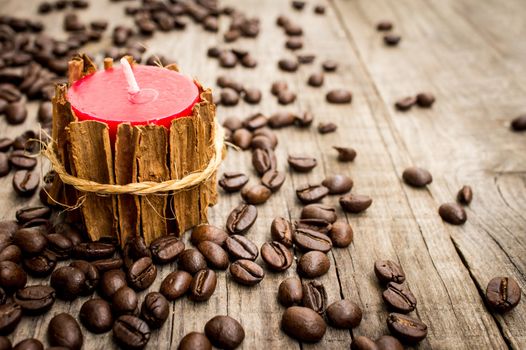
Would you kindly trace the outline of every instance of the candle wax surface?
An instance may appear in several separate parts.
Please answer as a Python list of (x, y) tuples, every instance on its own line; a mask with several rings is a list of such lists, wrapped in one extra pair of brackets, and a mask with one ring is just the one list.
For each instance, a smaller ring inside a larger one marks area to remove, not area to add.
[(140, 89), (152, 89), (157, 91), (157, 97), (152, 101), (144, 103), (133, 103), (128, 93), (128, 85), (123, 70), (119, 67), (98, 71), (77, 81), (69, 88), (67, 96), (72, 108), (79, 120), (95, 120), (108, 123), (110, 130), (110, 135), (115, 135), (118, 124), (128, 122), (134, 125), (152, 124), (163, 125), (169, 129), (172, 119), (191, 115), (193, 106), (199, 101), (199, 89), (191, 79), (177, 72), (163, 68), (136, 64), (132, 69)]

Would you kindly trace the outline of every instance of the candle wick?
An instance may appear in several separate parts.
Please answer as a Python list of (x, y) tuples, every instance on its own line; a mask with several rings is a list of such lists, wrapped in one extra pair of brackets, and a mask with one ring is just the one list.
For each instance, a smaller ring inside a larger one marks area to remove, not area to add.
[(128, 84), (128, 92), (132, 95), (139, 93), (140, 89), (138, 85), (134, 75), (130, 64), (126, 58), (122, 57), (120, 61), (122, 66), (125, 77)]

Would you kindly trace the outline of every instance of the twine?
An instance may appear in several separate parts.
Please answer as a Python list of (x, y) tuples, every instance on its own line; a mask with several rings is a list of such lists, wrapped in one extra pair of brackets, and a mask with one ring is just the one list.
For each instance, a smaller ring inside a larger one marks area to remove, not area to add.
[(76, 177), (67, 172), (54, 151), (52, 145), (56, 140), (52, 140), (42, 151), (42, 153), (51, 163), (53, 168), (63, 183), (70, 185), (82, 192), (88, 192), (103, 195), (114, 195), (127, 194), (144, 196), (153, 194), (162, 195), (162, 192), (169, 192), (174, 193), (189, 189), (205, 182), (214, 174), (222, 162), (225, 133), (223, 127), (216, 122), (216, 128), (214, 143), (214, 154), (204, 170), (191, 173), (180, 179), (175, 179), (159, 182), (147, 181), (143, 182), (131, 183), (124, 185), (103, 184), (93, 181)]

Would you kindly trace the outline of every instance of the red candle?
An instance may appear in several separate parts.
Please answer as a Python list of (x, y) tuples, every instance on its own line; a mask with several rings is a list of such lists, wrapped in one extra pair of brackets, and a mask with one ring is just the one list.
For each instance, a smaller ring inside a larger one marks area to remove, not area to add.
[[(103, 70), (84, 77), (72, 84), (68, 91), (68, 99), (75, 114), (79, 120), (94, 120), (106, 123), (109, 127), (110, 137), (114, 140), (119, 123), (128, 122), (134, 125), (154, 124), (164, 126), (169, 129), (172, 120), (177, 118), (191, 115), (193, 106), (200, 100), (199, 89), (191, 79), (175, 71), (153, 66), (134, 65), (132, 69), (136, 81), (135, 88), (141, 88), (137, 92), (127, 79), (122, 66)], [(128, 74), (128, 79), (132, 79)]]

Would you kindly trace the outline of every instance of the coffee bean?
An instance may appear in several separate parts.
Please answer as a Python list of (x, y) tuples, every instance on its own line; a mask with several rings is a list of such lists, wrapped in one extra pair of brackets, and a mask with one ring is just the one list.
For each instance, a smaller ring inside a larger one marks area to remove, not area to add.
[(170, 301), (175, 300), (185, 294), (188, 290), (192, 281), (192, 277), (189, 273), (185, 271), (179, 270), (180, 271), (175, 271), (166, 276), (166, 277), (161, 284), (160, 288), (160, 292)]
[(24, 170), (17, 170), (14, 175), (12, 182), (15, 192), (20, 196), (25, 197), (29, 197), (33, 195), (36, 191), (39, 185), (39, 177), (38, 173), (32, 171)]
[(14, 331), (20, 321), (22, 317), (22, 310), (19, 304), (13, 303), (7, 303), (9, 304), (0, 305), (0, 334), (7, 335)]
[(280, 128), (292, 125), (295, 121), (295, 117), (293, 113), (283, 111), (279, 111), (272, 115), (268, 120), (268, 125), (272, 128)]
[(221, 90), (220, 97), (221, 104), (225, 106), (234, 106), (238, 104), (239, 100), (239, 94), (234, 90), (230, 88), (225, 88)]
[(38, 254), (42, 252), (46, 247), (47, 243), (47, 239), (38, 228), (22, 228), (16, 232), (13, 238), (13, 242), (21, 249), (23, 253), (29, 256), (33, 256)]
[(104, 272), (101, 277), (99, 285), (100, 285), (100, 289), (101, 295), (107, 299), (112, 299), (113, 295), (122, 287), (126, 286), (126, 278), (125, 273), (121, 270), (109, 270), (111, 271)]
[(218, 56), (220, 66), (224, 68), (232, 68), (236, 66), (238, 61), (238, 60), (235, 54), (230, 51), (226, 50), (225, 50)]
[(227, 252), (219, 245), (213, 242), (209, 241), (203, 241), (198, 244), (197, 248), (203, 255), (207, 261), (210, 266), (215, 269), (224, 270), (229, 266), (229, 260)]
[(303, 48), (303, 39), (299, 37), (292, 37), (286, 40), (285, 47), (291, 50), (298, 50), (302, 48)]
[(298, 68), (299, 65), (297, 60), (289, 59), (280, 59), (278, 62), (278, 66), (282, 71), (289, 72), (295, 72)]
[(289, 90), (283, 90), (279, 92), (277, 96), (278, 100), (278, 104), (279, 103), (283, 105), (287, 105), (294, 102), (296, 100), (297, 96), (295, 93)]
[(151, 333), (147, 323), (137, 317), (129, 315), (123, 315), (116, 319), (113, 328), (113, 337), (120, 346), (125, 349), (141, 349), (146, 346), (150, 338)]
[(191, 243), (197, 246), (200, 242), (207, 241), (211, 241), (219, 245), (223, 245), (223, 244), (228, 237), (228, 234), (223, 230), (215, 226), (207, 224), (202, 224), (195, 227), (192, 232), (190, 239)]
[(17, 221), (23, 224), (37, 218), (49, 218), (51, 214), (51, 209), (47, 207), (43, 206), (36, 206), (34, 207), (28, 207), (22, 208), (16, 211), (16, 217)]
[(37, 114), (37, 118), (40, 123), (44, 124), (52, 122), (53, 116), (52, 107), (52, 103), (49, 101), (45, 101), (40, 104)]
[(336, 328), (345, 329), (349, 329), (357, 327), (360, 323), (362, 319), (362, 311), (358, 305), (350, 300), (345, 299), (333, 303), (327, 308), (326, 313), (329, 324)]
[(378, 31), (388, 31), (392, 30), (393, 26), (392, 22), (385, 20), (379, 21), (376, 27)]
[(6, 152), (10, 150), (13, 145), (13, 141), (14, 142), (11, 138), (3, 137), (4, 138), (0, 138), (0, 152)]
[(56, 291), (58, 298), (65, 300), (73, 300), (85, 289), (86, 278), (83, 272), (79, 269), (74, 267), (68, 266), (63, 266), (58, 268), (52, 273), (50, 281), (51, 285)]
[(225, 42), (233, 42), (237, 40), (241, 35), (240, 31), (238, 30), (227, 30), (229, 31), (225, 32), (223, 37), (224, 37)]
[(297, 10), (302, 10), (305, 6), (306, 2), (301, 0), (295, 0), (291, 1), (291, 7)]
[(400, 265), (393, 261), (389, 260), (377, 260), (374, 264), (374, 271), (376, 275), (380, 282), (386, 284), (390, 282), (401, 283), (405, 282), (405, 274), (403, 270)]
[(305, 111), (302, 115), (298, 116), (295, 117), (295, 122), (296, 126), (303, 128), (309, 127), (312, 123), (314, 119), (314, 117), (312, 113), (308, 111), (306, 113)]
[(22, 150), (15, 150), (10, 154), (9, 159), (10, 164), (14, 167), (18, 169), (25, 169), (29, 170), (33, 169), (36, 165), (37, 163), (37, 159), (30, 156), (26, 151)]
[(321, 276), (327, 273), (330, 267), (330, 262), (327, 256), (323, 253), (319, 251), (310, 251), (305, 254), (299, 259), (298, 264), (298, 272), (302, 277), (311, 278), (316, 278)]
[(246, 202), (250, 204), (257, 205), (265, 203), (270, 197), (272, 193), (266, 186), (259, 184), (251, 186), (245, 186), (241, 192), (241, 196)]
[(25, 270), (31, 275), (37, 277), (42, 277), (47, 276), (52, 273), (56, 266), (57, 258), (55, 254), (49, 250), (45, 249), (41, 254), (34, 256), (28, 257), (23, 259), (23, 265)]
[(16, 102), (12, 102), (6, 107), (5, 112), (6, 119), (9, 124), (16, 125), (23, 123), (26, 119), (28, 114), (25, 102), (23, 101)]
[(0, 153), (0, 177), (6, 176), (10, 172), (11, 168), (8, 155), (4, 153)]
[(390, 331), (393, 335), (402, 341), (408, 343), (416, 343), (424, 339), (427, 335), (427, 326), (423, 322), (418, 319), (405, 315), (397, 313), (390, 313), (387, 319), (387, 324)]
[(263, 137), (267, 138), (269, 140), (264, 142), (265, 146), (266, 147), (262, 147), (254, 144), (254, 142), (251, 142), (251, 146), (254, 148), (269, 148), (273, 149), (277, 146), (278, 142), (278, 140), (276, 134), (270, 129), (266, 127), (263, 127), (256, 129), (253, 134), (254, 138)]
[(225, 242), (225, 248), (228, 253), (233, 260), (242, 259), (255, 260), (258, 255), (258, 249), (256, 245), (246, 237), (239, 235), (231, 235)]
[(42, 343), (38, 340), (34, 338), (27, 338), (17, 343), (13, 348), (13, 350), (44, 350), (44, 347)]
[(385, 44), (388, 46), (397, 46), (401, 40), (401, 36), (394, 34), (386, 34), (383, 39)]
[(230, 265), (229, 270), (232, 277), (235, 282), (245, 285), (250, 286), (257, 284), (264, 278), (265, 274), (263, 269), (256, 263), (250, 260), (243, 259), (237, 260)]
[(79, 313), (79, 318), (82, 323), (89, 331), (97, 334), (104, 333), (112, 329), (113, 323), (113, 318), (111, 309), (109, 303), (102, 299), (98, 298), (94, 298), (86, 301), (82, 306)]
[(323, 85), (324, 81), (324, 74), (320, 72), (318, 73), (314, 73), (310, 75), (307, 81), (307, 84), (313, 87), (319, 87)]
[(491, 309), (497, 312), (502, 313), (508, 312), (519, 304), (521, 297), (521, 291), (519, 286), (513, 278), (509, 277), (495, 277), (488, 283), (486, 291), (486, 300)]
[(121, 268), (124, 264), (123, 259), (119, 258), (110, 258), (106, 259), (98, 260), (92, 262), (92, 264), (98, 271), (102, 273), (110, 270), (117, 269)]
[(386, 335), (380, 337), (380, 338), (376, 340), (376, 345), (378, 346), (378, 350), (403, 350), (404, 346), (401, 344), (399, 340), (392, 336)]
[(211, 32), (218, 32), (219, 28), (218, 22), (217, 18), (216, 18), (212, 16), (209, 16), (204, 19), (203, 24), (204, 29)]
[(324, 60), (326, 61), (322, 62), (322, 67), (324, 71), (329, 72), (334, 72), (338, 68), (338, 64), (336, 61), (332, 60)]
[(153, 260), (157, 263), (164, 264), (171, 262), (176, 260), (179, 254), (183, 251), (185, 247), (184, 242), (175, 236), (163, 236), (165, 237), (160, 237), (155, 240), (150, 244), (150, 248), (152, 255)]
[(511, 123), (511, 129), (514, 131), (518, 132), (525, 131), (526, 129), (526, 114), (522, 115), (521, 115), (513, 119)]
[(272, 221), (271, 228), (271, 234), (272, 240), (277, 241), (287, 247), (292, 247), (293, 228), (291, 223), (283, 217), (277, 217)]
[(160, 293), (156, 292), (151, 292), (146, 295), (141, 308), (141, 316), (153, 330), (161, 327), (167, 319), (170, 313), (169, 306), (167, 299)]
[(365, 336), (360, 336), (353, 338), (351, 345), (351, 350), (380, 350), (376, 344), (373, 340)]
[(321, 204), (311, 204), (304, 206), (301, 212), (301, 219), (321, 219), (331, 223), (335, 222), (337, 220), (336, 209), (333, 207)]
[(278, 95), (280, 91), (283, 91), (288, 90), (288, 86), (287, 82), (283, 81), (277, 81), (273, 83), (272, 84), (271, 89), (271, 93), (276, 96)]
[(153, 263), (151, 258), (147, 257), (143, 257), (132, 264), (128, 270), (127, 279), (132, 288), (139, 290), (143, 290), (147, 288), (152, 284), (155, 279), (157, 275), (157, 268)]
[(4, 289), (6, 292), (11, 293), (15, 291), (24, 287), (27, 281), (27, 276), (23, 269), (18, 265), (10, 261), (0, 261), (0, 287)]
[(441, 218), (445, 221), (453, 225), (461, 225), (465, 223), (467, 219), (467, 215), (464, 209), (458, 204), (453, 202), (451, 203), (445, 203), (440, 206), (438, 211)]
[(462, 204), (467, 205), (471, 203), (473, 196), (472, 188), (470, 186), (464, 185), (459, 191), (457, 194), (457, 201)]
[(209, 320), (205, 325), (205, 334), (214, 346), (224, 349), (233, 349), (238, 347), (243, 341), (245, 337), (244, 329), (238, 321), (229, 316), (218, 315)]
[(321, 15), (325, 14), (325, 6), (323, 5), (316, 5), (314, 8), (314, 13), (317, 14)]
[(303, 229), (312, 230), (323, 234), (328, 235), (332, 227), (331, 223), (324, 219), (299, 219), (301, 220), (295, 222), (295, 228), (298, 229)]
[(84, 237), (82, 232), (81, 232), (75, 227), (71, 225), (64, 223), (62, 223), (55, 226), (56, 233), (59, 233), (70, 239), (73, 244), (73, 245), (77, 245), (83, 241), (84, 241)]
[(262, 184), (268, 188), (273, 192), (275, 192), (280, 189), (283, 184), (285, 180), (285, 174), (274, 169), (272, 169), (265, 172), (261, 179)]
[(95, 266), (86, 261), (82, 260), (76, 260), (71, 262), (69, 266), (77, 268), (83, 272), (85, 276), (85, 280), (83, 288), (82, 295), (90, 295), (95, 289), (98, 286), (100, 278), (99, 272)]
[(317, 128), (319, 133), (321, 134), (325, 134), (335, 132), (337, 129), (337, 125), (331, 122), (320, 122)]
[(239, 82), (234, 80), (231, 78), (227, 76), (219, 76), (217, 79), (217, 85), (223, 88), (229, 88), (234, 90), (239, 94), (243, 92), (245, 90), (243, 85)]
[(321, 315), (324, 313), (327, 306), (327, 294), (324, 285), (320, 282), (315, 280), (303, 284), (303, 297), (302, 302), (303, 306), (307, 307), (315, 311)]
[(428, 92), (423, 92), (416, 95), (416, 103), (421, 107), (425, 108), (429, 108), (434, 104), (435, 100), (435, 99), (434, 95)]
[(73, 350), (77, 350), (81, 348), (83, 343), (83, 334), (78, 324), (72, 316), (66, 313), (60, 313), (52, 318), (48, 325), (48, 339), (51, 346), (62, 346)]
[(199, 302), (205, 301), (210, 299), (214, 292), (217, 284), (217, 279), (216, 275), (214, 271), (209, 269), (203, 269), (198, 271), (193, 278), (189, 288), (189, 296), (190, 300), (194, 301)]
[(299, 172), (307, 172), (313, 169), (317, 165), (317, 161), (316, 158), (307, 156), (299, 155), (289, 155), (287, 160), (291, 168)]
[(22, 257), (22, 253), (19, 247), (15, 245), (11, 244), (12, 245), (8, 245), (0, 251), (0, 261), (10, 261), (15, 263), (19, 263), (21, 261)]
[(255, 206), (248, 204), (242, 204), (232, 210), (227, 219), (226, 225), (227, 231), (231, 234), (242, 234), (248, 231), (257, 219), (257, 210)]
[(409, 110), (412, 106), (416, 104), (416, 97), (410, 96), (399, 99), (395, 102), (395, 106), (397, 110), (401, 111), (405, 111)]
[(73, 254), (77, 259), (88, 260), (98, 260), (112, 257), (115, 252), (115, 247), (113, 244), (98, 242), (84, 242), (75, 245), (73, 249)]
[(296, 195), (299, 200), (304, 204), (308, 204), (317, 202), (324, 198), (328, 194), (329, 190), (325, 186), (321, 185), (311, 185), (308, 184), (301, 186), (296, 189)]
[(338, 154), (338, 160), (342, 162), (352, 162), (355, 158), (357, 154), (355, 150), (351, 148), (345, 147), (339, 147), (333, 146), (333, 148), (337, 150)]
[(340, 205), (344, 211), (351, 213), (359, 213), (367, 209), (372, 203), (372, 199), (366, 195), (352, 194), (347, 194), (347, 195), (340, 197), (339, 201)]
[(222, 125), (226, 128), (232, 131), (242, 128), (242, 122), (239, 118), (231, 116), (226, 118), (225, 119)]
[(198, 271), (206, 268), (207, 266), (205, 258), (197, 249), (186, 249), (179, 255), (178, 262), (178, 267), (183, 270), (188, 272), (194, 276)]
[(191, 332), (184, 336), (181, 340), (177, 349), (180, 350), (212, 350), (212, 345), (208, 339), (203, 333), (195, 332)]
[(415, 167), (410, 167), (405, 169), (402, 175), (403, 179), (409, 185), (415, 187), (424, 187), (432, 182), (432, 176), (429, 171), (423, 168)]
[(332, 243), (328, 236), (318, 232), (311, 230), (300, 228), (296, 228), (293, 238), (294, 238), (294, 243), (301, 249), (305, 251), (315, 250), (320, 251), (325, 253), (329, 251), (332, 247)]
[(261, 250), (261, 255), (263, 259), (270, 269), (276, 271), (284, 271), (288, 269), (292, 264), (293, 260), (293, 256), (286, 246), (277, 241), (263, 243)]
[(352, 179), (345, 175), (335, 174), (337, 175), (328, 176), (321, 184), (329, 189), (329, 194), (342, 194), (348, 192), (352, 189), (353, 183)]
[(243, 121), (243, 126), (249, 130), (253, 131), (259, 128), (266, 126), (268, 122), (268, 118), (262, 114), (260, 113), (256, 113), (247, 118)]
[(338, 221), (333, 224), (329, 233), (330, 238), (334, 247), (338, 247), (343, 248), (348, 247), (351, 243), (353, 239), (353, 232), (352, 227), (347, 223), (342, 221)]
[(3, 220), (1, 221), (0, 222), (0, 237), (7, 239), (10, 243), (12, 239), (12, 238), (16, 232), (19, 228), (19, 226), (16, 220)]
[(311, 54), (298, 54), (297, 57), (298, 63), (303, 64), (309, 64), (315, 61), (315, 55)]
[(242, 57), (240, 61), (243, 66), (247, 68), (254, 68), (257, 66), (257, 62), (258, 63), (256, 58), (250, 54), (248, 54), (243, 57)]
[(288, 335), (302, 342), (317, 342), (322, 339), (326, 331), (326, 324), (322, 317), (314, 311), (306, 307), (292, 306), (287, 309), (282, 316), (281, 323), (281, 329)]
[(343, 89), (334, 89), (330, 91), (326, 94), (326, 98), (327, 102), (334, 104), (344, 104), (351, 103), (352, 99), (352, 95), (350, 91)]
[(46, 233), (51, 229), (51, 222), (47, 219), (40, 218), (36, 218), (23, 224), (20, 229), (34, 229), (39, 231), (45, 234)]
[[(251, 148), (255, 150), (259, 149), (263, 150), (267, 149), (272, 150), (275, 146), (270, 138), (265, 135), (257, 135), (256, 137), (255, 132), (250, 143)], [(273, 154), (272, 151), (271, 154)]]
[(138, 315), (138, 298), (136, 292), (132, 289), (126, 286), (124, 286), (115, 291), (111, 299), (112, 308), (113, 312), (117, 315)]
[(14, 301), (19, 305), (20, 305), (24, 312), (31, 315), (40, 314), (50, 309), (55, 301), (55, 290), (49, 286), (43, 285), (34, 285), (23, 288), (17, 291), (14, 297)]
[(402, 313), (408, 313), (412, 311), (416, 308), (416, 299), (409, 289), (404, 285), (393, 282), (388, 282), (387, 289), (383, 292), (382, 296), (384, 300), (389, 307), (395, 311)]
[(261, 91), (259, 89), (253, 88), (249, 88), (245, 89), (244, 101), (250, 104), (257, 104), (261, 101), (262, 95)]
[(289, 277), (281, 282), (278, 289), (278, 300), (283, 306), (287, 307), (295, 305), (301, 304), (303, 297), (303, 287), (300, 279), (296, 277)]

